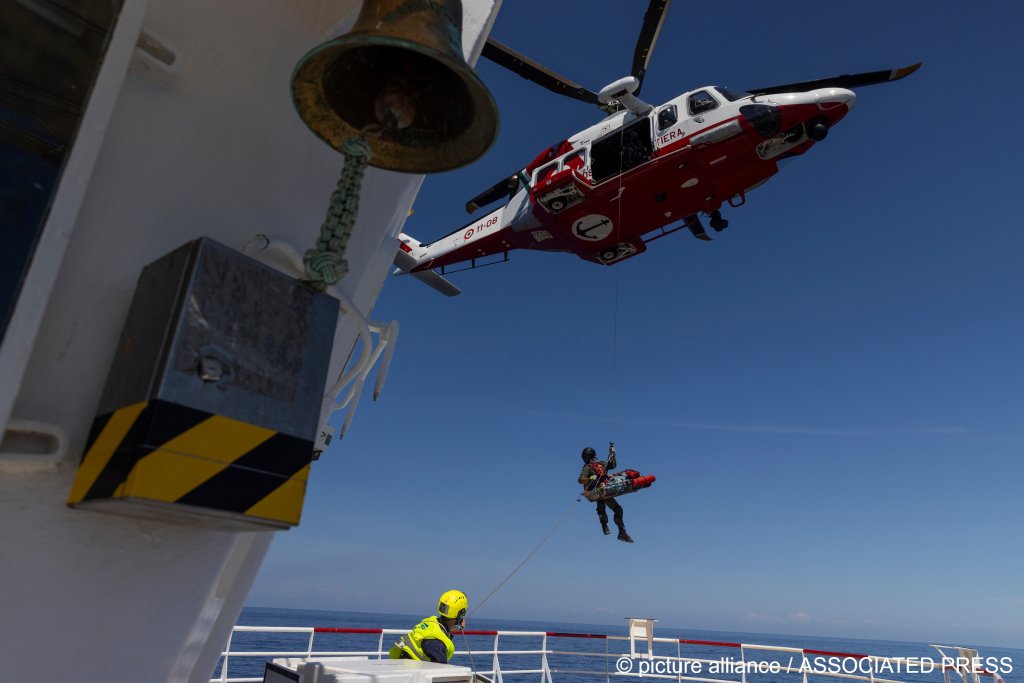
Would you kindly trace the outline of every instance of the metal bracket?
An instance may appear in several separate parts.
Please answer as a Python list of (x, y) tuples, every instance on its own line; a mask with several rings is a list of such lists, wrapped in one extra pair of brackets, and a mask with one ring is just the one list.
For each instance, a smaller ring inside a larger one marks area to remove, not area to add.
[(180, 71), (181, 61), (178, 50), (165, 40), (150, 31), (143, 30), (139, 36), (130, 66), (131, 70), (157, 83), (166, 84), (175, 79)]
[(0, 472), (34, 472), (55, 467), (66, 454), (68, 440), (62, 429), (56, 425), (15, 418), (10, 418), (5, 431), (0, 434)]

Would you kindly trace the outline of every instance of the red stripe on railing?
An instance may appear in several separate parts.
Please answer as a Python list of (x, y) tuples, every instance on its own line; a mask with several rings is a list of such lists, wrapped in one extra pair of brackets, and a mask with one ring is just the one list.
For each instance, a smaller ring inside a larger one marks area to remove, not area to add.
[(685, 644), (706, 645), (711, 646), (734, 647), (742, 647), (743, 644), (737, 643), (714, 641), (697, 640), (679, 639), (678, 642)]
[(582, 638), (601, 639), (607, 639), (608, 636), (604, 634), (589, 634), (577, 633), (555, 632), (546, 632), (546, 635), (550, 637)]
[(494, 636), (499, 634), (499, 632), (495, 630), (465, 630), (461, 631), (454, 631), (452, 635), (466, 634), (464, 635), (487, 636)]
[(870, 657), (870, 655), (838, 652), (810, 649), (804, 649), (802, 653), (813, 655), (832, 656), (845, 657), (858, 659)]

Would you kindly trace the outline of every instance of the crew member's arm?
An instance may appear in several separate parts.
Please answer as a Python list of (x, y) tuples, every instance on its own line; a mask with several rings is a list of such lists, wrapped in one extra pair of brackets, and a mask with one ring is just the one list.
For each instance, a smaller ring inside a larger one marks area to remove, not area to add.
[(431, 662), (435, 662), (445, 664), (447, 663), (447, 651), (443, 642), (437, 639), (424, 639), (420, 644), (423, 651)]
[(589, 478), (592, 473), (591, 469), (588, 465), (584, 465), (582, 469), (577, 482), (585, 486), (589, 483)]

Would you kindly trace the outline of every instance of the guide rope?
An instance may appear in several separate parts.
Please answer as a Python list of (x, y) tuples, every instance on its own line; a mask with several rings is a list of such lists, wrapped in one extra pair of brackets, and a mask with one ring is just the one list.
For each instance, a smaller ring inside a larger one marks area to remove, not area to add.
[[(466, 621), (481, 607), (528, 562), (561, 525), (569, 515), (573, 508), (574, 503), (580, 502), (581, 498), (575, 498), (567, 507), (558, 521), (515, 568), (467, 614)], [(474, 674), (476, 673), (476, 668), (473, 660), (472, 651), (469, 645), (468, 638), (464, 632), (460, 630), (465, 646), (465, 648), (470, 660), (470, 667)]]
[(505, 583), (527, 563), (540, 548), (554, 533), (565, 520), (573, 509), (573, 503), (579, 502), (580, 498), (575, 498), (565, 510), (559, 520), (547, 533), (518, 565), (482, 600), (467, 615), (467, 619), (492, 597)]

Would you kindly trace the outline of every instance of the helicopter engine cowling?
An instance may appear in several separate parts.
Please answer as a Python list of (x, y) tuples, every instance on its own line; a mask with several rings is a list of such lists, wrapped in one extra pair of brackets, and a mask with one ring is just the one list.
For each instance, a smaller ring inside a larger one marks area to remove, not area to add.
[(606, 105), (617, 102), (636, 116), (646, 115), (653, 107), (633, 95), (640, 87), (640, 80), (633, 76), (625, 77), (607, 85), (599, 91), (598, 96), (599, 101)]

